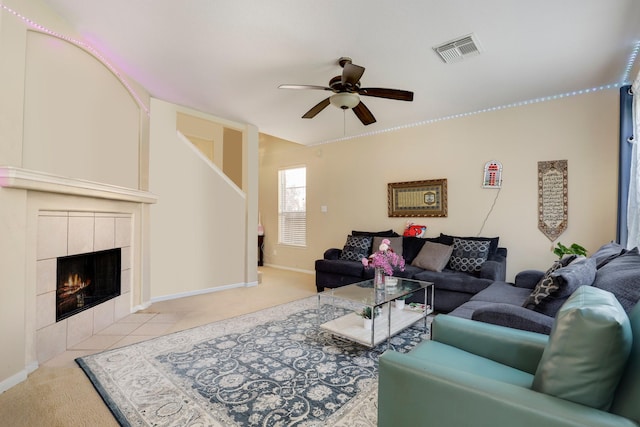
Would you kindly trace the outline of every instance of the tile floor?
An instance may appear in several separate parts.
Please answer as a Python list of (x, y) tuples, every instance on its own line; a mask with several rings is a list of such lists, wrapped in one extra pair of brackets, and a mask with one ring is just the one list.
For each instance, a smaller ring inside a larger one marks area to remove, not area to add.
[(53, 367), (66, 367), (75, 366), (75, 359), (109, 349), (125, 346), (166, 334), (269, 307), (316, 294), (314, 275), (266, 267), (260, 267), (261, 283), (256, 287), (240, 288), (155, 303), (147, 309), (130, 315), (105, 328), (89, 338), (75, 345), (69, 350), (45, 362), (40, 366)]

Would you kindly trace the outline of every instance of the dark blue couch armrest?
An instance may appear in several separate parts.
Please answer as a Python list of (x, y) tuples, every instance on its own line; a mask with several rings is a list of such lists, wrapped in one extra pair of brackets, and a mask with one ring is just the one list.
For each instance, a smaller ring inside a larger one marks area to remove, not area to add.
[(323, 257), (326, 260), (338, 260), (341, 254), (342, 250), (343, 249), (334, 248), (330, 248), (325, 251)]
[(505, 281), (506, 274), (506, 270), (507, 248), (498, 248), (497, 253), (484, 262), (480, 269), (479, 276), (480, 278), (489, 279), (495, 281)]
[(549, 334), (554, 321), (554, 318), (532, 310), (516, 305), (500, 303), (495, 303), (476, 309), (473, 313), (472, 320), (534, 332), (545, 334)]
[(538, 270), (524, 270), (517, 274), (515, 278), (515, 286), (517, 287), (533, 289), (536, 285), (542, 278), (544, 276), (545, 272)]

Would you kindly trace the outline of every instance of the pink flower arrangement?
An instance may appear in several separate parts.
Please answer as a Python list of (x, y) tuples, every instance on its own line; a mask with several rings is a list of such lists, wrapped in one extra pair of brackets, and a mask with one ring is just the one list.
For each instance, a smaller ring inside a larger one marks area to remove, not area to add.
[(361, 263), (367, 268), (382, 268), (387, 276), (393, 276), (394, 267), (404, 272), (405, 262), (403, 257), (396, 254), (390, 246), (390, 241), (387, 239), (383, 239), (379, 247), (379, 250), (367, 258), (362, 258)]

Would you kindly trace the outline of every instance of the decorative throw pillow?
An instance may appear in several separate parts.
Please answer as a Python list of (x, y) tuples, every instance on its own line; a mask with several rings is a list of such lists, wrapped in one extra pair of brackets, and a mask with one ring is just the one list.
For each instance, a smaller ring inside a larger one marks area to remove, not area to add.
[(372, 249), (372, 253), (378, 251), (380, 245), (384, 239), (388, 239), (390, 242), (390, 247), (397, 255), (402, 256), (403, 254), (403, 237), (386, 237), (375, 236), (373, 239)]
[(433, 242), (440, 243), (438, 237), (434, 238), (403, 237), (403, 256), (405, 260), (406, 264), (411, 264), (420, 251), (423, 245), (428, 241)]
[(596, 274), (596, 259), (581, 257), (568, 265), (557, 270), (551, 274), (551, 283), (549, 287), (550, 294), (544, 298), (534, 307), (534, 310), (548, 316), (555, 317), (558, 311), (567, 299), (581, 286), (590, 286), (594, 281)]
[(490, 246), (490, 242), (485, 240), (470, 240), (457, 238), (453, 238), (453, 249), (449, 264), (451, 269), (454, 270), (469, 273), (479, 271), (483, 263), (487, 260)]
[(448, 263), (453, 250), (452, 246), (431, 242), (425, 242), (417, 256), (412, 261), (411, 265), (427, 270), (437, 272), (441, 272), (442, 270)]
[(552, 265), (545, 273), (542, 279), (537, 284), (529, 296), (523, 304), (523, 307), (530, 309), (534, 309), (541, 301), (549, 296), (554, 289), (555, 285), (551, 276), (555, 271), (565, 266), (575, 259), (575, 255), (571, 257), (566, 257), (560, 260), (556, 260)]
[(440, 235), (440, 243), (449, 245), (453, 245), (453, 239), (457, 238), (465, 240), (482, 241), (490, 241), (489, 252), (489, 256), (492, 256), (496, 254), (499, 242), (499, 237), (490, 238), (486, 237), (464, 237), (447, 235), (442, 233)]
[(353, 236), (349, 235), (344, 246), (341, 254), (339, 260), (356, 261), (360, 261), (365, 258), (369, 255), (372, 241), (372, 236)]
[(535, 374), (531, 389), (584, 405), (606, 411), (610, 406), (630, 353), (633, 339), (629, 318), (615, 296), (609, 292), (590, 286), (582, 286), (567, 300), (558, 313)]

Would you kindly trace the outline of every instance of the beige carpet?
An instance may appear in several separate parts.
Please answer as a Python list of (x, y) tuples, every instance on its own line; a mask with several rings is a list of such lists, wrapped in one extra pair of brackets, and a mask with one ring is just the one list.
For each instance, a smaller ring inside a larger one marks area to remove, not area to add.
[[(118, 426), (116, 421), (83, 372), (74, 362), (75, 357), (102, 351), (103, 347), (94, 351), (86, 350), (70, 351), (42, 365), (23, 382), (0, 395), (0, 424), (14, 427), (53, 426), (67, 427), (78, 426)], [(152, 326), (144, 334), (133, 331), (130, 335), (116, 338), (112, 335), (107, 336), (113, 344), (108, 349), (152, 337), (151, 330), (162, 330), (166, 333), (182, 330), (303, 298), (315, 294), (314, 276), (310, 275), (265, 267), (261, 267), (262, 283), (255, 287), (229, 290), (153, 304), (145, 313), (152, 314), (160, 322), (142, 326)], [(156, 328), (161, 323), (162, 329)]]

